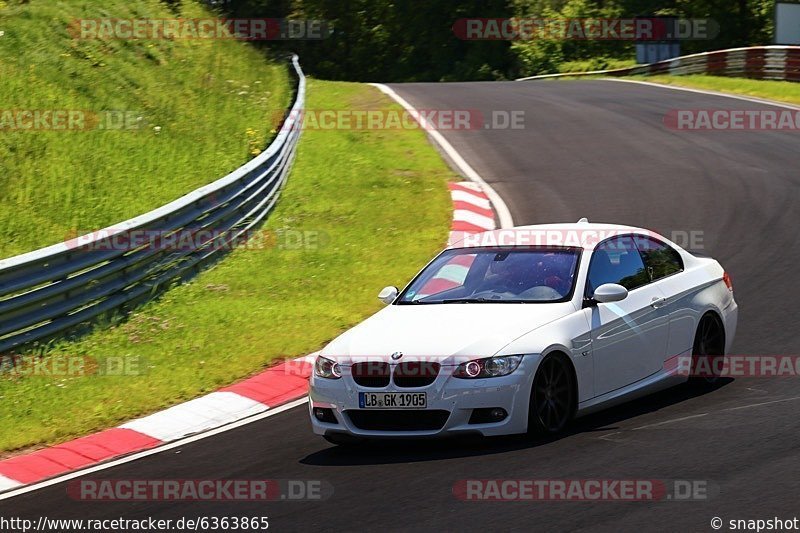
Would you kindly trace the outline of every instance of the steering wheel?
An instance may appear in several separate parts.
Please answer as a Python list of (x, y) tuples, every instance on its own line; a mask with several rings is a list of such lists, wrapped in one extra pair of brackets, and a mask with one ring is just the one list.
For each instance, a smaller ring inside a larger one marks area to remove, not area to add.
[(569, 284), (564, 280), (558, 276), (552, 275), (547, 277), (544, 281), (544, 285), (557, 291), (562, 295), (566, 293), (569, 289)]
[(540, 301), (557, 300), (561, 299), (564, 296), (558, 291), (551, 287), (542, 285), (533, 287), (522, 292), (519, 296), (521, 298)]

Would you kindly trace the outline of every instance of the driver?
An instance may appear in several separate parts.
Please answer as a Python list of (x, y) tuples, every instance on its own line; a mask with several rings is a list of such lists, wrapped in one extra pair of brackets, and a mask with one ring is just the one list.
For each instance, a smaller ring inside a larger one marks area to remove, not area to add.
[(531, 259), (527, 254), (517, 253), (498, 254), (492, 262), (489, 269), (490, 277), (487, 277), (488, 285), (489, 290), (508, 292), (517, 295), (534, 285), (533, 275), (533, 271)]
[(555, 290), (564, 297), (571, 288), (571, 257), (564, 254), (554, 253), (550, 253), (542, 256), (537, 269), (541, 274), (542, 284)]

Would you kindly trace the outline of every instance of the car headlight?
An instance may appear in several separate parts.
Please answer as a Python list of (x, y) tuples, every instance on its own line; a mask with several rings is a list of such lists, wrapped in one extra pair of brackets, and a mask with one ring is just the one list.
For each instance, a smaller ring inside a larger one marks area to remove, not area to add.
[(338, 363), (322, 356), (318, 356), (314, 365), (314, 370), (315, 376), (328, 379), (337, 379), (341, 378), (341, 371)]
[(473, 360), (460, 364), (455, 370), (453, 374), (454, 377), (465, 379), (474, 379), (496, 377), (504, 376), (512, 373), (517, 369), (522, 359), (522, 355), (513, 355), (511, 356), (500, 356)]

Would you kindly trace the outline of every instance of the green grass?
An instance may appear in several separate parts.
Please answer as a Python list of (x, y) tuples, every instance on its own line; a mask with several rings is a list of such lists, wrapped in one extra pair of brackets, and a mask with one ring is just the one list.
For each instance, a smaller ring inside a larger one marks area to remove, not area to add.
[(146, 212), (233, 171), (267, 143), (276, 111), (285, 109), (291, 98), (291, 79), (285, 61), (272, 61), (245, 43), (222, 40), (102, 40), (74, 39), (68, 30), (69, 24), (80, 18), (193, 18), (215, 16), (195, 1), (183, 1), (177, 14), (159, 0), (6, 0), (0, 2), (0, 99), (0, 110), (84, 110), (93, 114), (115, 109), (130, 114), (128, 125), (139, 125), (138, 129), (73, 131), (15, 131), (0, 128), (0, 259), (61, 241), (76, 231), (88, 232)]
[[(306, 130), (301, 138), (297, 159), (279, 203), (267, 222), (266, 229), (276, 234), (283, 229), (320, 236), (320, 245), (292, 250), (276, 246), (261, 250), (241, 249), (188, 284), (169, 291), (161, 300), (147, 305), (124, 323), (95, 333), (79, 342), (57, 345), (49, 356), (138, 356), (147, 361), (147, 374), (139, 376), (22, 377), (0, 380), (0, 450), (11, 450), (66, 440), (211, 391), (254, 373), (277, 358), (307, 354), (381, 307), (375, 295), (384, 285), (403, 285), (447, 240), (451, 206), (445, 182), (453, 176), (421, 131), (397, 130)], [(308, 109), (400, 109), (370, 85), (312, 81), (308, 90)]]
[(800, 83), (787, 81), (759, 80), (702, 75), (669, 76), (663, 75), (656, 76), (637, 76), (631, 78), (651, 82), (684, 87), (702, 89), (743, 95), (796, 104), (800, 104)]
[(622, 59), (600, 57), (587, 60), (567, 61), (559, 64), (559, 73), (576, 73), (589, 72), (601, 70), (610, 70), (631, 67), (636, 65), (635, 59)]

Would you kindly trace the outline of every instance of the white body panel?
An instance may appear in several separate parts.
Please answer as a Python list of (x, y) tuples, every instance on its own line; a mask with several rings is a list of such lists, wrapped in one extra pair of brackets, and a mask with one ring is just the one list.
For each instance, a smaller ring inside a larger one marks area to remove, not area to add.
[(646, 378), (662, 368), (666, 353), (669, 334), (669, 320), (668, 313), (663, 307), (655, 308), (650, 304), (665, 297), (654, 283), (631, 292), (625, 300), (615, 303), (601, 304), (583, 309), (591, 328), (592, 355), (595, 362), (595, 392), (599, 395), (621, 388), (629, 384)]
[[(337, 338), (322, 350), (319, 355), (338, 361), (344, 370), (342, 379), (311, 378), (309, 407), (332, 408), (338, 424), (323, 423), (311, 416), (313, 429), (316, 434), (341, 433), (372, 437), (438, 436), (463, 432), (476, 432), (487, 436), (526, 432), (529, 398), (535, 373), (543, 358), (556, 351), (567, 355), (574, 369), (577, 387), (577, 416), (683, 382), (688, 379), (669, 370), (668, 360), (690, 355), (699, 320), (707, 311), (716, 313), (724, 325), (726, 354), (730, 349), (736, 329), (737, 307), (732, 293), (722, 280), (724, 271), (715, 260), (693, 256), (663, 237), (656, 237), (679, 251), (685, 270), (630, 291), (625, 300), (584, 306), (584, 289), (592, 253), (591, 249), (582, 253), (576, 276), (576, 288), (570, 301), (559, 303), (540, 303), (401, 305), (392, 304)], [(449, 411), (448, 419), (440, 429), (420, 431), (367, 431), (356, 428), (345, 411), (359, 409), (358, 392), (375, 391), (386, 392), (426, 391), (427, 409)], [(402, 352), (402, 362), (422, 360), (439, 362), (442, 366), (433, 384), (421, 389), (397, 388), (393, 382), (381, 389), (359, 387), (347, 370), (352, 363), (367, 360), (388, 362), (392, 369), (400, 362), (389, 359), (395, 352)], [(460, 379), (451, 375), (457, 365), (466, 360), (504, 355), (524, 355), (521, 365), (509, 376), (481, 379)], [(469, 424), (473, 408), (504, 408), (509, 416), (499, 423)], [(652, 232), (615, 225), (621, 231), (655, 236)], [(586, 223), (573, 225), (582, 231), (595, 226)]]

